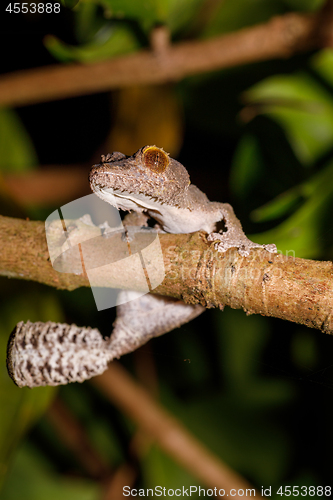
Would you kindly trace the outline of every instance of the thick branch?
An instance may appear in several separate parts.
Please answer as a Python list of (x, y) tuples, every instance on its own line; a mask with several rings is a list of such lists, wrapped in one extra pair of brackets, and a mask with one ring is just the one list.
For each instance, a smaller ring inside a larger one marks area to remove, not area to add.
[(88, 65), (75, 64), (50, 66), (3, 75), (0, 79), (0, 105), (17, 106), (80, 95), (100, 92), (136, 84), (154, 84), (169, 81), (176, 81), (193, 74), (277, 58), (287, 58), (298, 52), (330, 45), (333, 37), (327, 35), (331, 30), (331, 2), (327, 2), (326, 8), (316, 14), (305, 14), (291, 13), (273, 18), (266, 23), (240, 30), (236, 32), (200, 41), (183, 42), (169, 46), (165, 43), (161, 49), (160, 44), (152, 44), (153, 50), (143, 50), (134, 54)]
[[(182, 299), (191, 304), (199, 303), (207, 307), (221, 307), (227, 305), (233, 308), (241, 308), (249, 314), (261, 314), (300, 323), (333, 334), (333, 262), (321, 262), (272, 254), (264, 250), (254, 249), (248, 257), (242, 257), (233, 249), (225, 253), (217, 253), (213, 246), (208, 244), (203, 233), (193, 234), (161, 234), (159, 238), (162, 250), (166, 275), (162, 283), (152, 292)], [(94, 269), (94, 283), (89, 282), (84, 273), (78, 275), (55, 271), (50, 263), (45, 234), (44, 223), (0, 217), (0, 231), (2, 235), (2, 244), (0, 250), (0, 274), (4, 276), (33, 280), (59, 288), (72, 290), (81, 286), (95, 286), (136, 289), (140, 290), (140, 286), (135, 280), (132, 269), (125, 269), (120, 260), (128, 256), (122, 254), (119, 243), (120, 234), (116, 235), (114, 240), (101, 237), (96, 238), (96, 227), (91, 226), (91, 239), (86, 240), (84, 265), (86, 269)], [(68, 253), (61, 256), (63, 269), (78, 269), (77, 256)], [(98, 262), (116, 262), (120, 262), (119, 267), (111, 265), (109, 269), (95, 267)], [(84, 237), (88, 238), (85, 230)]]

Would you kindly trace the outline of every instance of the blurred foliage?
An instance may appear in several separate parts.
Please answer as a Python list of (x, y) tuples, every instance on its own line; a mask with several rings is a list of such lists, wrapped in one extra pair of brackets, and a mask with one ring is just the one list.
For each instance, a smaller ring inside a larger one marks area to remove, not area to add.
[(1, 172), (12, 171), (19, 172), (25, 171), (37, 164), (37, 156), (31, 143), (29, 136), (17, 115), (13, 110), (7, 109), (0, 109), (0, 166)]
[(125, 154), (130, 155), (144, 144), (163, 144), (163, 148), (173, 157), (178, 156), (183, 141), (183, 114), (180, 102), (171, 86), (134, 86), (117, 91), (114, 96), (114, 126), (106, 140), (106, 145), (111, 149), (115, 147)]
[(97, 484), (92, 481), (81, 479), (74, 479), (64, 478), (59, 481), (59, 475), (52, 470), (34, 447), (26, 445), (19, 450), (15, 459), (14, 465), (9, 475), (9, 479), (4, 488), (1, 496), (7, 500), (16, 500), (23, 497), (27, 500), (60, 500), (94, 500), (100, 496), (101, 489)]
[[(280, 251), (306, 258), (333, 259), (333, 235), (331, 217), (333, 202), (333, 51), (324, 50), (283, 61), (270, 61), (184, 79), (179, 84), (141, 87), (122, 89), (109, 96), (32, 106), (17, 111), (0, 109), (0, 173), (26, 172), (39, 162), (56, 163), (59, 151), (64, 163), (89, 143), (94, 163), (99, 153), (117, 150), (130, 154), (146, 143), (163, 147), (188, 167), (193, 181), (212, 199), (232, 202), (247, 232), (253, 232), (255, 241), (277, 244)], [(155, 368), (155, 380), (162, 404), (188, 427), (192, 433), (228, 464), (258, 486), (330, 484), (332, 462), (327, 457), (333, 445), (331, 396), (332, 390), (332, 339), (315, 331), (281, 321), (229, 310), (208, 312), (181, 329), (155, 340), (142, 349)], [(0, 337), (2, 357), (0, 388), (0, 474), (8, 477), (0, 496), (1, 500), (52, 498), (102, 499), (101, 482), (91, 477), (52, 427), (47, 412), (55, 393), (83, 427), (95, 450), (114, 470), (124, 462), (131, 463), (137, 473), (136, 484), (144, 488), (159, 485), (172, 488), (192, 485), (198, 482), (147, 439), (138, 439), (133, 423), (103, 398), (88, 382), (58, 389), (18, 389), (7, 376), (4, 359), (8, 334), (19, 320), (63, 321), (96, 326), (105, 334), (110, 333), (112, 311), (96, 312), (91, 291), (59, 292), (37, 284), (1, 279), (1, 314)], [(147, 0), (62, 0), (62, 20), (69, 28), (64, 36), (46, 31), (43, 44), (60, 63), (89, 63), (148, 48), (150, 31), (155, 25), (166, 24), (174, 41), (205, 38), (236, 30), (293, 10), (308, 11), (318, 10), (324, 1), (276, 0)], [(111, 118), (102, 138), (92, 140), (96, 126), (108, 112)], [(140, 351), (121, 360), (132, 373), (141, 359)], [(26, 206), (24, 216), (44, 219), (45, 207), (30, 211)], [(14, 209), (6, 192), (1, 203), (2, 214)], [(27, 44), (33, 58), (28, 35), (19, 39), (22, 51)], [(47, 214), (59, 207), (47, 207)]]
[[(180, 38), (194, 32), (197, 36), (204, 37), (212, 36), (232, 31), (264, 21), (275, 15), (282, 14), (290, 8), (305, 11), (310, 11), (319, 8), (323, 0), (309, 0), (305, 2), (273, 0), (269, 2), (265, 0), (257, 0), (253, 3), (246, 0), (152, 0), (81, 0), (79, 5), (73, 2), (76, 6), (75, 29), (78, 45), (67, 44), (56, 37), (47, 37), (45, 41), (47, 47), (55, 57), (64, 62), (72, 60), (83, 62), (91, 62), (134, 51), (141, 46), (147, 45), (149, 32), (154, 26), (162, 24), (167, 25), (173, 37)], [(65, 1), (64, 5), (70, 7), (69, 2)]]
[(18, 322), (24, 320), (41, 321), (61, 321), (62, 315), (56, 296), (49, 291), (42, 293), (36, 288), (22, 286), (20, 292), (8, 284), (7, 290), (1, 290), (1, 317), (0, 334), (1, 356), (0, 383), (0, 486), (12, 460), (12, 455), (21, 438), (41, 416), (48, 407), (55, 394), (56, 389), (51, 387), (42, 388), (32, 391), (27, 388), (19, 390), (8, 376), (6, 368), (6, 346), (10, 332)]
[[(271, 168), (277, 167), (276, 173), (271, 177), (285, 177), (287, 182), (285, 191), (279, 191), (276, 197), (252, 211), (251, 216), (257, 222), (286, 219), (273, 229), (256, 237), (260, 242), (267, 238), (275, 242), (279, 250), (285, 253), (292, 249), (295, 256), (317, 258), (324, 253), (324, 238), (331, 246), (332, 236), (329, 227), (325, 230), (325, 222), (329, 222), (333, 195), (333, 169), (332, 158), (333, 124), (333, 93), (328, 84), (332, 69), (332, 58), (315, 56), (309, 60), (307, 71), (297, 72), (287, 75), (274, 75), (261, 81), (243, 94), (243, 99), (246, 104), (241, 113), (243, 120), (255, 120), (259, 114), (268, 117), (281, 127), (289, 149), (285, 154), (286, 165), (277, 165), (274, 159), (271, 164)], [(262, 148), (257, 134), (246, 133), (241, 140), (234, 157), (231, 179), (235, 194), (244, 197), (251, 197), (257, 185), (257, 181), (262, 172), (269, 169), (269, 160), (266, 148)], [(274, 137), (270, 136), (273, 154), (280, 154), (274, 142)], [(295, 178), (291, 179), (289, 170), (292, 165)], [(320, 76), (315, 69), (320, 65)], [(278, 161), (281, 161), (282, 155), (278, 155)], [(298, 180), (295, 175), (298, 170)]]
[[(36, 391), (32, 391), (26, 388), (19, 390), (9, 378), (6, 368), (6, 347), (9, 333), (19, 321), (30, 319), (36, 322), (43, 317), (45, 321), (52, 318), (56, 321), (60, 321), (62, 316), (61, 310), (56, 297), (50, 292), (41, 294), (39, 290), (33, 291), (33, 285), (29, 290), (29, 294), (23, 291), (12, 295), (7, 291), (13, 289), (8, 283), (6, 289), (1, 289), (1, 317), (0, 334), (1, 356), (0, 383), (0, 489), (2, 484), (4, 476), (7, 472), (12, 455), (21, 438), (33, 424), (46, 410), (55, 393), (55, 389), (50, 387), (40, 388)], [(37, 164), (37, 156), (28, 134), (24, 128), (15, 112), (11, 110), (0, 110), (0, 147), (1, 153), (0, 168), (1, 172), (24, 172)]]

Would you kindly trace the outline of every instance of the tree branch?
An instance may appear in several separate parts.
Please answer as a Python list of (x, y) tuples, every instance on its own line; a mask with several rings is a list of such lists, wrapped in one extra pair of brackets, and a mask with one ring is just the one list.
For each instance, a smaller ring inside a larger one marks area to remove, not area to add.
[[(236, 489), (236, 499), (240, 499), (241, 495), (237, 491), (251, 489), (254, 496), (254, 487), (213, 454), (171, 415), (152, 398), (142, 387), (129, 377), (119, 363), (113, 362), (107, 371), (93, 379), (92, 383), (114, 404), (139, 425), (141, 429), (154, 439), (158, 446), (189, 472), (202, 481), (209, 488), (225, 489), (227, 493), (232, 489)], [(256, 498), (262, 498), (256, 490)]]
[[(218, 253), (212, 244), (208, 244), (204, 232), (192, 234), (161, 234), (159, 237), (166, 275), (162, 283), (154, 289), (153, 293), (179, 298), (190, 304), (201, 304), (208, 308), (230, 306), (231, 308), (242, 309), (248, 314), (261, 314), (299, 323), (329, 333), (333, 333), (333, 262), (322, 262), (273, 254), (261, 249), (254, 249), (248, 257), (241, 257), (235, 248), (223, 253)], [(88, 226), (82, 229), (82, 224), (71, 220), (70, 227), (75, 228), (77, 241), (80, 241), (80, 230), (84, 244), (85, 253), (84, 263), (85, 269), (94, 269), (93, 282), (88, 280), (82, 269), (78, 252), (62, 254), (57, 262), (64, 269), (81, 269), (81, 275), (55, 271), (50, 261), (45, 235), (45, 223), (0, 217), (0, 231), (3, 236), (0, 251), (0, 275), (36, 281), (61, 289), (73, 290), (81, 286), (95, 286), (133, 289), (140, 290), (140, 284), (135, 281), (133, 270), (114, 265), (108, 269), (104, 266), (99, 268), (98, 263), (119, 262), (126, 257), (120, 244), (122, 235), (118, 234), (111, 238), (96, 237), (97, 226)], [(59, 232), (59, 255), (61, 252), (61, 243), (63, 236)]]
[(6, 173), (2, 174), (2, 190), (6, 192), (20, 206), (49, 206), (60, 205), (81, 197), (90, 193), (91, 191), (87, 182), (87, 175), (83, 174), (88, 171), (88, 166), (84, 165), (71, 164), (67, 165), (41, 165), (30, 171), (17, 173)]
[(329, 0), (321, 11), (311, 14), (291, 13), (275, 17), (265, 23), (205, 40), (185, 42), (170, 45), (159, 27), (156, 37), (152, 34), (152, 50), (142, 50), (133, 54), (87, 65), (79, 64), (57, 65), (6, 74), (0, 77), (0, 106), (19, 106), (74, 96), (106, 91), (135, 84), (153, 84), (179, 80), (187, 76), (203, 72), (226, 68), (238, 65), (278, 58), (287, 58), (296, 53), (325, 46), (332, 46), (332, 2)]

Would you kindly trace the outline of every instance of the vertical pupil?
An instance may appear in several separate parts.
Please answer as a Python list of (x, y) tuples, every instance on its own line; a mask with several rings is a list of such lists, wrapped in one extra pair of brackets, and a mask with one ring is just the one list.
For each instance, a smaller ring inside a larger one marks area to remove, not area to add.
[(155, 152), (153, 155), (153, 160), (154, 166), (158, 166), (160, 159), (160, 157), (159, 152)]
[(160, 150), (156, 148), (152, 148), (151, 150), (147, 150), (144, 154), (144, 162), (147, 168), (151, 169), (153, 172), (157, 172), (162, 173), (167, 167), (169, 163), (169, 161), (168, 157), (164, 152), (163, 150)]

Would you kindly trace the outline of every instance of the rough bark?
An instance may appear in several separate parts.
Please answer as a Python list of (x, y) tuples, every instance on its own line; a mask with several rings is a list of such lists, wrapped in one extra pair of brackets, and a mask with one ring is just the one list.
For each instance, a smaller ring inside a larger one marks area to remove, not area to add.
[[(160, 234), (159, 239), (164, 260), (165, 274), (163, 282), (152, 291), (155, 293), (183, 299), (186, 303), (222, 308), (226, 305), (244, 310), (248, 314), (260, 314), (279, 318), (316, 328), (326, 333), (333, 333), (333, 262), (323, 262), (272, 254), (262, 249), (254, 249), (248, 257), (241, 257), (236, 250), (232, 249), (225, 253), (218, 253), (212, 244), (207, 244), (205, 232), (191, 234)], [(104, 248), (102, 237), (96, 238), (96, 227), (92, 226), (92, 238), (87, 242), (83, 271), (79, 274), (57, 272), (51, 264), (45, 234), (45, 223), (0, 217), (0, 232), (2, 236), (2, 243), (0, 249), (0, 275), (20, 279), (36, 281), (60, 289), (73, 290), (82, 286), (91, 286), (85, 270), (94, 267), (96, 262), (119, 261), (125, 256), (119, 245), (119, 234), (115, 236), (115, 241), (107, 237), (108, 245)], [(112, 272), (104, 267), (100, 272), (95, 266), (94, 278), (94, 286), (135, 289), (140, 290), (140, 286), (133, 280), (133, 271), (120, 266), (113, 266)], [(77, 252), (63, 258), (63, 269), (79, 269)], [(114, 246), (110, 255), (110, 245)]]

